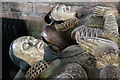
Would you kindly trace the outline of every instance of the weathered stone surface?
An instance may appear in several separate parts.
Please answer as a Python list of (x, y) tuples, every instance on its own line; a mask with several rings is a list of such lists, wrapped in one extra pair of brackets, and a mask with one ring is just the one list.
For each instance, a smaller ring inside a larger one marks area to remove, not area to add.
[(48, 3), (33, 3), (33, 12), (38, 13), (48, 13), (51, 9), (51, 8), (54, 6)]
[(10, 18), (19, 19), (19, 17), (20, 17), (22, 13), (20, 12), (7, 11), (2, 11), (2, 17), (6, 18)]
[(120, 69), (117, 68), (111, 65), (107, 66), (101, 70), (100, 74), (100, 78), (111, 78), (109, 79), (113, 80), (117, 78), (119, 80), (120, 78)]
[(31, 3), (23, 3), (25, 2), (20, 3), (14, 2), (10, 2), (9, 5), (10, 10), (12, 11), (19, 12), (28, 13), (32, 12), (32, 8)]
[(27, 21), (26, 21), (28, 28), (29, 35), (31, 35), (37, 38), (41, 38), (41, 34), (42, 36), (41, 32), (43, 28), (43, 27), (45, 24), (45, 23), (43, 19), (40, 15), (40, 17), (29, 16), (29, 18), (27, 15)]
[(9, 11), (10, 8), (9, 7), (7, 2), (3, 2), (1, 6), (0, 4), (0, 7), (2, 7), (0, 11)]

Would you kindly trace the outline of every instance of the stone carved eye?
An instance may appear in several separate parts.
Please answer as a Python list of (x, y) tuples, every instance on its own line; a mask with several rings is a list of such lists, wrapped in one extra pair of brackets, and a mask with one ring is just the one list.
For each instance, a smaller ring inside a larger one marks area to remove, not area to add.
[(66, 7), (66, 10), (70, 10), (70, 7)]
[(43, 45), (45, 45), (41, 42), (40, 41), (39, 49), (42, 50), (43, 49)]
[(41, 41), (40, 43), (39, 41), (38, 48), (40, 52), (44, 52), (44, 49), (46, 45), (44, 44), (45, 43)]
[(39, 40), (35, 39), (34, 38), (33, 45), (35, 45), (39, 42), (37, 41)]
[(66, 6), (66, 10), (69, 10), (68, 6), (67, 8)]
[(30, 43), (23, 43), (23, 48), (24, 50), (28, 49), (31, 45)]

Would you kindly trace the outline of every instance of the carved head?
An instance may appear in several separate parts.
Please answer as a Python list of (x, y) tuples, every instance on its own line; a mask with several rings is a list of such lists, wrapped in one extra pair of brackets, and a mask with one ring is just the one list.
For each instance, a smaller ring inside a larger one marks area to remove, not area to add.
[(15, 56), (20, 58), (24, 60), (30, 65), (32, 65), (37, 62), (41, 60), (43, 60), (44, 52), (44, 48), (48, 45), (41, 40), (39, 40), (33, 37), (29, 36), (23, 36), (25, 37), (21, 37), (15, 40), (12, 45), (12, 51)]
[(51, 11), (51, 16), (54, 20), (58, 21), (63, 20), (63, 21), (67, 19), (74, 18), (75, 18), (76, 12), (73, 10), (72, 10), (71, 6), (60, 5), (56, 5)]

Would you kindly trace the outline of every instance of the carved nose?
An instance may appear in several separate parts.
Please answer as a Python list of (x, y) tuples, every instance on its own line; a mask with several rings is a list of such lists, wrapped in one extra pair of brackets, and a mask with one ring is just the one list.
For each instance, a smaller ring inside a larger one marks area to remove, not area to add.
[(38, 42), (37, 38), (36, 40), (35, 38), (33, 45), (36, 45)]

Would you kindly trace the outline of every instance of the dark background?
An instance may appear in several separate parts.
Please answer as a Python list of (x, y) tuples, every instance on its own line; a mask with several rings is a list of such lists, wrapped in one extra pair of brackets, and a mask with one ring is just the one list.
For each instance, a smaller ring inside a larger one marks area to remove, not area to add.
[(28, 35), (27, 32), (26, 25), (25, 21), (21, 20), (14, 19), (2, 18), (2, 79), (7, 80), (12, 80), (18, 71), (19, 69), (19, 67), (14, 64), (11, 60), (9, 56), (9, 51), (10, 43), (15, 39), (19, 37)]

